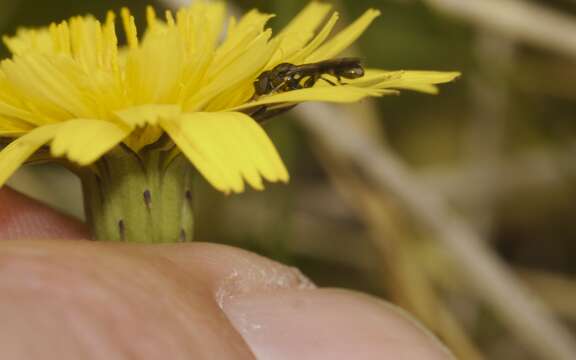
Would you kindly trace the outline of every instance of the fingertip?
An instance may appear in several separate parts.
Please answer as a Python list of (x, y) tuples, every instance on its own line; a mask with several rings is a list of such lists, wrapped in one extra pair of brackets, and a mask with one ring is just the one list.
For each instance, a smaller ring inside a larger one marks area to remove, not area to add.
[(2, 187), (0, 190), (0, 240), (37, 239), (77, 239), (88, 238), (89, 236), (86, 226), (81, 222), (69, 216), (63, 214), (37, 201), (7, 187)]
[(197, 242), (190, 244), (153, 245), (143, 248), (148, 252), (168, 259), (179, 266), (182, 270), (189, 273), (195, 277), (201, 277), (210, 286), (219, 302), (224, 302), (229, 297), (239, 296), (249, 293), (274, 291), (280, 289), (306, 289), (315, 288), (314, 284), (296, 268), (282, 264), (251, 252), (241, 249), (225, 245)]
[(243, 337), (258, 358), (267, 359), (374, 359), (449, 359), (453, 358), (443, 345), (407, 314), (392, 305), (373, 297), (345, 290), (329, 289), (318, 289), (303, 275), (295, 269), (243, 250), (217, 244), (196, 243), (158, 246), (149, 246), (145, 250), (166, 258), (189, 274), (189, 278), (202, 278), (212, 290), (215, 298), (235, 328)]
[(189, 276), (168, 260), (142, 252), (139, 245), (81, 241), (22, 241), (0, 243), (0, 318), (4, 320), (0, 328), (0, 344), (5, 344), (1, 358), (24, 359), (48, 358), (53, 359), (80, 359), (87, 354), (96, 359), (136, 358), (141, 359), (254, 359), (253, 355), (242, 337), (237, 333), (214, 300), (211, 290), (202, 282)]
[(318, 359), (323, 358), (335, 360), (342, 359), (454, 359), (447, 349), (437, 340), (403, 312), (374, 298), (349, 291), (329, 289), (295, 291), (291, 290), (278, 291), (272, 294), (256, 293), (230, 299), (224, 306), (224, 310), (236, 328), (246, 340), (257, 358), (278, 360), (291, 359)]
[[(371, 297), (346, 291), (330, 289), (318, 289), (297, 270), (248, 252), (220, 245), (195, 243), (191, 244), (140, 247), (137, 252), (142, 251), (168, 260), (181, 271), (195, 276), (179, 276), (177, 283), (183, 290), (208, 284), (212, 292), (205, 300), (213, 301), (214, 296), (232, 324), (258, 358), (273, 359), (315, 359), (319, 358), (342, 359), (360, 358), (365, 359), (397, 358), (408, 359), (449, 359), (453, 358), (440, 343), (410, 319), (393, 307)], [(0, 191), (0, 240), (32, 238), (38, 239), (47, 238), (74, 239), (87, 238), (88, 232), (83, 224), (13, 190), (4, 187)], [(219, 308), (215, 307), (209, 310), (220, 321), (224, 320), (218, 316)]]

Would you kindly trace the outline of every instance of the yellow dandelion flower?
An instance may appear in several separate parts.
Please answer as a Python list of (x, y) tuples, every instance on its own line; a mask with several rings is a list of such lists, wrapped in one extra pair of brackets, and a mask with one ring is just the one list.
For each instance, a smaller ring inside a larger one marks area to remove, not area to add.
[[(190, 164), (215, 188), (228, 194), (245, 191), (245, 183), (256, 189), (263, 189), (263, 179), (272, 182), (288, 182), (288, 173), (275, 148), (254, 115), (306, 101), (353, 102), (366, 97), (383, 95), (406, 89), (434, 93), (436, 84), (453, 80), (458, 73), (367, 70), (364, 76), (337, 85), (332, 72), (325, 75), (333, 80), (309, 82), (304, 86), (300, 79), (278, 80), (270, 91), (255, 96), (254, 81), (283, 62), (298, 66), (333, 59), (357, 39), (379, 14), (378, 10), (369, 10), (345, 29), (331, 36), (339, 14), (329, 15), (331, 6), (313, 1), (281, 32), (275, 37), (265, 23), (273, 16), (253, 10), (238, 19), (228, 18), (222, 1), (196, 1), (190, 6), (158, 16), (151, 7), (146, 11), (147, 27), (145, 31), (137, 29), (134, 18), (126, 8), (120, 12), (120, 22), (112, 12), (102, 23), (91, 16), (77, 17), (39, 29), (21, 29), (15, 36), (3, 38), (13, 56), (0, 64), (0, 140), (8, 145), (0, 152), (0, 186), (24, 163), (40, 151), (44, 157), (63, 159), (82, 176), (89, 204), (88, 215), (98, 238), (140, 240), (137, 236), (148, 233), (158, 241), (173, 241), (176, 235), (167, 236), (163, 228), (190, 218), (188, 180), (183, 180), (183, 169)], [(147, 233), (130, 224), (158, 218), (164, 222), (152, 221)], [(120, 23), (126, 35), (126, 46), (119, 46), (116, 30)], [(121, 199), (133, 197), (145, 205), (138, 211)], [(191, 230), (178, 225), (178, 239), (187, 239)], [(168, 209), (177, 206), (177, 215)]]

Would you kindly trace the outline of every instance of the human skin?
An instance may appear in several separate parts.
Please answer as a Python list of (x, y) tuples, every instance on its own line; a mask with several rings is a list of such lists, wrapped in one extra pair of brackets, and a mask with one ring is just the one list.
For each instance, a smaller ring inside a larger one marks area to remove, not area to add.
[(87, 241), (87, 231), (84, 225), (12, 190), (3, 187), (0, 191), (0, 358), (4, 360), (37, 359), (107, 359), (175, 359), (451, 359), (450, 355), (441, 344), (413, 321), (389, 304), (370, 296), (345, 290), (317, 288), (297, 270), (240, 249), (205, 243), (162, 245), (121, 244)]

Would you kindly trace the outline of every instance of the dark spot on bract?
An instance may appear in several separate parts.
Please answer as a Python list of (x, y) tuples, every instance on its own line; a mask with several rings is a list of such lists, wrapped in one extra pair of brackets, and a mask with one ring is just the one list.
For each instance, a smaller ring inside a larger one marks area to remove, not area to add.
[(120, 240), (124, 241), (125, 239), (125, 225), (123, 220), (122, 219), (118, 221), (118, 229)]
[(149, 209), (151, 208), (152, 200), (151, 193), (149, 190), (145, 190), (143, 193), (143, 196), (146, 207)]

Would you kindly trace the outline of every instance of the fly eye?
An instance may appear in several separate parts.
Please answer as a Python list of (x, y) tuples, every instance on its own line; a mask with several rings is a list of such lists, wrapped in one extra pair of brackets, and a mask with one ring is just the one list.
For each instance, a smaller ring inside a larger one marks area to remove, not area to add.
[(360, 67), (355, 67), (357, 68), (352, 68), (347, 70), (345, 76), (351, 78), (358, 78), (363, 76), (364, 74), (364, 70)]

